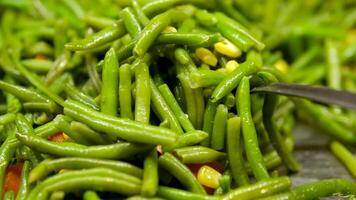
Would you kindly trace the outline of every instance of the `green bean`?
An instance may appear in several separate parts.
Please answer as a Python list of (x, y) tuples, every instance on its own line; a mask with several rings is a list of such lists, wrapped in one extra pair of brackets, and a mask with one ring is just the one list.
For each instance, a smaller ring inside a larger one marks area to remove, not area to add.
[(62, 106), (63, 106), (64, 100), (60, 97), (57, 95), (53, 93), (41, 82), (39, 77), (35, 74), (34, 74), (29, 71), (22, 65), (18, 59), (19, 58), (14, 58), (14, 63), (16, 67), (21, 73), (24, 77), (25, 76), (28, 81), (42, 92), (47, 95), (50, 99)]
[(218, 85), (221, 81), (223, 81), (226, 76), (226, 75), (223, 74), (216, 71), (211, 70), (207, 69), (199, 69), (198, 71), (190, 73), (189, 77), (191, 80), (191, 87), (194, 88), (200, 88), (205, 87), (214, 86)]
[(147, 15), (148, 16), (152, 16), (154, 14), (158, 13), (159, 11), (163, 11), (168, 9), (172, 7), (178, 3), (179, 3), (179, 0), (162, 0), (164, 1), (154, 2), (150, 2), (143, 6), (142, 9), (143, 13)]
[(28, 178), (28, 182), (32, 183), (45, 178), (47, 176), (53, 172), (63, 169), (84, 169), (89, 168), (104, 167), (113, 170), (121, 172), (140, 178), (142, 177), (142, 170), (135, 166), (131, 164), (122, 161), (110, 160), (92, 158), (72, 157), (66, 158), (61, 158), (50, 160), (46, 160), (42, 162), (32, 169)]
[(12, 122), (16, 119), (16, 114), (12, 113), (8, 113), (4, 115), (1, 115), (0, 118), (0, 124), (5, 125)]
[(100, 198), (95, 191), (90, 190), (86, 190), (88, 191), (84, 192), (83, 196), (83, 200), (100, 200)]
[(259, 41), (247, 31), (247, 29), (240, 24), (234, 20), (221, 13), (217, 12), (219, 13), (215, 13), (215, 17), (216, 16), (218, 20), (218, 24), (221, 23), (230, 28), (231, 28), (238, 33), (242, 34), (244, 36), (253, 42), (256, 48), (261, 51), (262, 50), (264, 49), (265, 45)]
[(298, 59), (293, 62), (291, 66), (291, 70), (295, 70), (303, 68), (307, 66), (311, 61), (317, 57), (320, 52), (320, 48), (318, 47), (313, 47), (306, 52), (300, 56), (299, 57)]
[(136, 37), (140, 34), (141, 30), (141, 26), (138, 20), (134, 14), (132, 8), (128, 7), (126, 8), (125, 8), (121, 11), (120, 15), (124, 22), (126, 29), (129, 33), (132, 38), (134, 38)]
[[(22, 106), (20, 100), (16, 97), (10, 93), (4, 92), (4, 93), (6, 100), (6, 104), (5, 108), (6, 112), (11, 113), (15, 113), (19, 112), (22, 108)], [(0, 88), (1, 86), (1, 81), (0, 83)], [(6, 76), (5, 79), (7, 78)], [(13, 92), (15, 92), (14, 90)]]
[(191, 59), (189, 55), (185, 50), (181, 48), (177, 48), (176, 50), (175, 48), (174, 55), (175, 57), (178, 62), (183, 65), (186, 65), (191, 62)]
[(0, 81), (0, 86), (1, 90), (5, 91), (11, 94), (24, 101), (33, 102), (48, 102), (49, 100), (47, 98), (40, 94), (36, 92), (23, 87), (14, 85), (9, 83), (3, 82), (5, 81)]
[(20, 151), (21, 156), (16, 158), (30, 161), (31, 165), (34, 166), (41, 162), (43, 159), (43, 158), (39, 153), (32, 150), (28, 147), (23, 145), (19, 147), (18, 151)]
[(15, 195), (14, 191), (7, 191), (4, 195), (4, 200), (15, 200)]
[(48, 113), (54, 113), (58, 112), (58, 108), (55, 104), (48, 102), (27, 102), (23, 103), (23, 108), (26, 110), (38, 111), (42, 111)]
[[(239, 22), (243, 25), (247, 27), (247, 28), (252, 26), (250, 22), (246, 19), (246, 17), (239, 12), (239, 10), (234, 7), (233, 2), (232, 0), (227, 0), (222, 2), (218, 5), (221, 6), (221, 10), (225, 13), (230, 16), (234, 19)], [(275, 13), (273, 12), (272, 12), (273, 14)]]
[(161, 186), (160, 186), (157, 193), (157, 196), (167, 199), (176, 200), (186, 199), (193, 200), (216, 200), (220, 198), (218, 197), (205, 195), (199, 194), (194, 193), (183, 190), (178, 189), (169, 187)]
[(213, 102), (209, 100), (207, 104), (206, 110), (205, 110), (204, 114), (203, 129), (201, 129), (207, 133), (208, 133), (208, 137), (202, 143), (203, 146), (210, 146), (210, 139), (212, 134), (214, 123), (214, 118), (218, 104), (219, 103), (213, 103)]
[(105, 54), (104, 65), (102, 75), (102, 79), (101, 100), (101, 112), (105, 113), (106, 114), (115, 116), (117, 112), (117, 101), (118, 103), (117, 96), (118, 95), (119, 71), (118, 64), (114, 49), (112, 48)]
[(133, 119), (132, 107), (131, 84), (131, 76), (130, 65), (126, 64), (125, 64), (120, 67), (120, 72), (119, 70), (120, 75), (119, 90), (120, 113), (121, 118)]
[(231, 191), (220, 198), (222, 200), (226, 200), (237, 199), (241, 200), (250, 199), (256, 199), (268, 196), (269, 195), (284, 191), (289, 189), (291, 183), (288, 177), (280, 177), (276, 178), (273, 178), (263, 181), (258, 182), (247, 186), (243, 186), (236, 189), (231, 190)]
[(115, 21), (111, 19), (97, 16), (85, 15), (82, 18), (83, 21), (88, 25), (98, 29), (103, 29), (115, 23)]
[(187, 112), (188, 116), (194, 127), (197, 127), (197, 111), (196, 102), (194, 96), (194, 91), (190, 88), (189, 83), (188, 77), (184, 74), (182, 73), (177, 76), (183, 88), (186, 106), (187, 106)]
[(240, 128), (241, 130), (240, 124), (241, 122), (239, 117), (234, 117), (227, 120), (227, 135), (226, 139), (227, 149), (227, 154), (229, 162), (229, 164), (234, 181), (240, 185), (240, 186), (244, 186), (249, 184), (249, 180), (246, 169), (244, 163), (241, 141), (240, 136)]
[(26, 60), (21, 60), (21, 61), (24, 66), (32, 71), (39, 73), (47, 73), (53, 65), (53, 62), (49, 60), (30, 59), (24, 59)]
[(64, 0), (62, 0), (65, 5), (73, 11), (73, 12), (78, 18), (83, 16), (84, 15), (84, 11), (80, 4), (76, 1)]
[(165, 101), (173, 112), (174, 114), (177, 118), (181, 125), (184, 129), (186, 131), (190, 131), (194, 130), (194, 127), (191, 122), (190, 122), (188, 117), (183, 111), (180, 107), (174, 96), (170, 90), (168, 86), (169, 85), (164, 84), (158, 87), (158, 88)]
[(206, 10), (197, 10), (195, 14), (195, 18), (196, 18), (198, 22), (204, 26), (210, 27), (216, 25), (216, 24), (218, 21), (216, 17), (212, 14), (211, 14)]
[(299, 163), (295, 160), (293, 156), (287, 147), (286, 144), (278, 130), (277, 126), (273, 120), (273, 110), (276, 106), (278, 101), (276, 96), (272, 95), (267, 95), (264, 100), (263, 113), (263, 118), (264, 126), (268, 133), (269, 133), (269, 137), (271, 140), (272, 144), (278, 153), (281, 158), (283, 162), (290, 170), (295, 172), (300, 170), (301, 167)]
[(221, 23), (217, 23), (217, 28), (222, 35), (234, 44), (243, 51), (247, 51), (253, 46), (253, 42), (252, 41), (248, 39), (248, 37), (242, 34), (236, 34), (236, 31), (230, 27), (229, 27), (225, 24)]
[(137, 15), (137, 18), (142, 26), (146, 26), (149, 22), (149, 19), (148, 18), (143, 11), (137, 0), (131, 0), (131, 6), (132, 6), (134, 10), (136, 15)]
[(144, 162), (143, 177), (142, 184), (141, 193), (143, 196), (150, 197), (155, 196), (156, 193), (158, 188), (158, 158), (156, 149), (155, 148), (145, 157)]
[[(263, 123), (265, 128), (269, 135), (269, 137), (273, 146), (276, 150), (281, 158), (283, 162), (287, 167), (290, 170), (294, 172), (298, 171), (301, 167), (299, 163), (296, 161), (291, 153), (288, 149), (281, 135), (275, 122), (274, 123), (274, 119), (273, 115), (278, 103), (278, 97), (275, 95), (265, 95), (263, 107)], [(263, 79), (267, 79), (264, 81), (269, 82), (274, 82), (278, 80), (272, 75), (267, 73), (260, 72), (259, 75)]]
[(60, 130), (54, 121), (51, 121), (34, 129), (35, 135), (36, 135), (43, 138), (47, 138), (47, 137), (55, 134), (59, 132), (60, 132)]
[[(328, 40), (327, 42), (326, 40), (326, 57), (327, 61), (326, 70), (326, 76), (327, 86), (334, 89), (341, 89), (341, 80), (340, 63), (340, 59), (335, 45), (334, 42)], [(340, 108), (333, 106), (333, 108), (336, 112), (336, 113), (340, 112)]]
[(96, 60), (92, 55), (88, 54), (85, 57), (86, 67), (88, 72), (89, 78), (92, 82), (93, 86), (98, 94), (101, 90), (101, 80), (98, 73), (96, 69), (96, 63), (95, 65)]
[(124, 35), (126, 31), (124, 24), (122, 20), (118, 20), (115, 24), (100, 31), (81, 40), (76, 41), (69, 43), (68, 42), (65, 46), (66, 49), (74, 51), (83, 50), (88, 50), (93, 49), (112, 41), (117, 39)]
[(184, 4), (191, 4), (205, 8), (214, 8), (215, 4), (215, 2), (213, 1), (197, 0), (160, 0), (162, 1), (155, 2), (155, 1), (145, 4), (142, 8), (143, 12), (148, 16), (152, 16), (152, 15), (168, 9), (174, 6)]
[(184, 33), (188, 33), (192, 31), (196, 26), (196, 21), (193, 19), (188, 18), (187, 20), (186, 18), (178, 28), (178, 32)]
[(304, 100), (297, 99), (293, 99), (293, 101), (297, 107), (299, 109), (308, 114), (308, 120), (324, 132), (332, 137), (341, 141), (346, 142), (344, 143), (356, 144), (356, 135), (350, 130), (344, 127), (340, 124), (336, 122), (326, 113), (325, 108), (319, 105), (311, 103), (311, 102)]
[(128, 59), (131, 55), (132, 57), (132, 51), (137, 41), (136, 40), (132, 40), (134, 41), (129, 42), (129, 44), (123, 46), (119, 49), (118, 49), (116, 53), (117, 55), (117, 57), (120, 62), (126, 60), (124, 59)]
[(222, 150), (225, 146), (225, 140), (226, 130), (227, 118), (228, 110), (226, 106), (222, 104), (221, 104), (217, 106), (217, 107), (213, 125), (211, 138), (210, 145), (213, 149), (218, 150)]
[(190, 191), (199, 194), (205, 194), (205, 190), (203, 188), (194, 176), (189, 169), (170, 153), (165, 153), (159, 157), (159, 165), (168, 171), (183, 184), (185, 188), (186, 188)]
[(228, 109), (230, 109), (234, 107), (236, 103), (236, 101), (235, 96), (231, 93), (229, 94), (226, 96), (225, 95), (224, 101), (224, 105), (226, 105)]
[(133, 54), (138, 56), (139, 57), (143, 57), (144, 55), (151, 46), (160, 33), (171, 23), (172, 12), (168, 11), (154, 17), (141, 32), (135, 45), (133, 49)]
[(344, 146), (340, 143), (336, 141), (333, 141), (330, 146), (333, 153), (344, 165), (349, 171), (350, 172), (352, 176), (356, 178), (356, 171), (354, 167), (356, 163), (356, 157)]
[(44, 81), (47, 86), (49, 85), (56, 79), (63, 74), (63, 73), (66, 69), (70, 58), (68, 53), (63, 53), (58, 56), (58, 58), (54, 61), (53, 65), (49, 70), (46, 76)]
[(141, 182), (138, 178), (125, 174), (121, 172), (115, 171), (105, 168), (94, 168), (91, 169), (69, 172), (58, 174), (49, 178), (42, 182), (33, 189), (27, 198), (28, 199), (47, 199), (48, 193), (55, 191), (74, 191), (77, 189), (94, 189), (104, 191), (110, 191), (120, 193), (126, 195), (134, 195), (140, 193), (140, 186)]
[(201, 129), (203, 124), (205, 107), (205, 103), (204, 99), (203, 92), (202, 88), (196, 88), (198, 89), (194, 89), (194, 96), (195, 102), (197, 107), (196, 108), (197, 113), (196, 117), (197, 117), (196, 121), (197, 121), (196, 127), (197, 129)]
[(174, 145), (166, 146), (164, 146), (164, 151), (170, 152), (171, 151), (176, 148), (189, 146), (198, 144), (199, 143), (206, 139), (208, 136), (209, 135), (205, 132), (197, 130), (193, 130), (193, 131), (186, 132), (185, 134), (181, 135), (178, 136), (177, 141)]
[(57, 115), (53, 120), (55, 126), (57, 126), (57, 129), (64, 132), (67, 135), (76, 142), (80, 144), (89, 145), (93, 144), (90, 140), (83, 135), (77, 132), (72, 130), (70, 127), (70, 122), (73, 121), (69, 118), (65, 116), (61, 115)]
[(191, 146), (187, 147), (177, 148), (173, 150), (173, 154), (177, 156), (177, 157), (181, 162), (185, 164), (189, 164), (194, 163), (192, 164), (200, 163), (204, 164), (205, 163), (209, 163), (213, 161), (221, 159), (225, 157), (225, 153), (220, 152), (206, 147), (200, 146)]
[(84, 105), (88, 106), (93, 109), (95, 110), (99, 110), (99, 107), (93, 98), (87, 95), (86, 95), (75, 88), (75, 86), (68, 84), (66, 84), (64, 90), (65, 92), (68, 96), (70, 98), (84, 104)]
[(243, 77), (237, 91), (236, 98), (237, 96), (237, 109), (241, 119), (241, 123), (243, 136), (246, 152), (247, 159), (251, 165), (252, 171), (257, 180), (264, 180), (269, 178), (268, 172), (265, 166), (261, 152), (259, 148), (258, 143), (255, 126), (254, 125), (251, 114), (250, 99), (250, 86), (248, 77)]
[(298, 36), (312, 36), (324, 38), (339, 39), (344, 38), (345, 34), (345, 30), (341, 29), (334, 29), (328, 26), (322, 25), (318, 25), (316, 28), (314, 24), (310, 24), (307, 23), (303, 24), (298, 25), (300, 26), (295, 26), (290, 32)]
[(255, 56), (251, 56), (251, 59), (247, 58), (249, 59), (243, 63), (224, 79), (217, 85), (213, 92), (211, 96), (211, 100), (212, 102), (216, 102), (221, 99), (228, 94), (236, 87), (238, 86), (241, 80), (244, 76), (248, 76), (256, 72), (258, 63), (258, 60), (257, 63), (254, 59)]
[(355, 183), (348, 180), (338, 179), (327, 179), (312, 183), (308, 183), (295, 188), (290, 192), (280, 194), (280, 195), (273, 196), (265, 198), (266, 199), (272, 200), (279, 199), (294, 199), (298, 200), (301, 199), (310, 200), (318, 198), (325, 197), (338, 193), (345, 195), (355, 195), (356, 188), (356, 184)]
[(60, 143), (48, 141), (35, 135), (26, 135), (17, 131), (16, 138), (23, 144), (39, 152), (60, 156), (67, 157), (75, 156), (89, 158), (94, 158), (117, 159), (128, 158), (139, 153), (146, 151), (150, 146), (140, 144), (136, 144), (125, 142), (108, 145), (86, 146), (79, 144), (68, 142), (62, 142)]
[(150, 78), (148, 66), (144, 63), (140, 63), (135, 69), (136, 88), (135, 109), (135, 120), (144, 123), (149, 123), (150, 111), (150, 109), (151, 95), (153, 99), (153, 92), (151, 87), (150, 86)]
[(15, 126), (12, 125), (14, 124), (10, 124), (5, 127), (5, 130), (8, 136), (7, 137), (3, 144), (1, 145), (0, 152), (0, 164), (1, 162), (0, 169), (0, 194), (3, 194), (3, 187), (4, 183), (5, 175), (6, 170), (9, 164), (10, 163), (16, 148), (19, 144), (15, 136)]
[(164, 200), (162, 198), (156, 197), (151, 197), (151, 198), (139, 196), (131, 196), (133, 197), (129, 197), (124, 200)]
[(155, 85), (152, 79), (150, 81), (150, 88), (152, 95), (152, 105), (154, 109), (154, 111), (158, 113), (158, 116), (160, 116), (162, 121), (166, 119), (167, 120), (168, 120), (170, 128), (179, 134), (183, 134), (184, 133), (181, 127), (177, 118), (174, 114), (172, 110), (167, 104), (157, 87)]
[(138, 142), (153, 144), (160, 144), (164, 145), (173, 144), (177, 138), (176, 133), (168, 129), (146, 125), (142, 123), (126, 119), (120, 119), (115, 117), (109, 116), (99, 112), (93, 110), (81, 104), (71, 100), (67, 100), (65, 103), (64, 113), (69, 116), (78, 121), (84, 123), (95, 130), (104, 132), (110, 135), (114, 135), (127, 140), (127, 141)]
[(25, 200), (26, 197), (29, 192), (30, 188), (28, 178), (31, 168), (31, 163), (28, 161), (24, 161), (24, 163), (21, 172), (21, 176), (19, 190), (16, 196), (16, 200)]
[(85, 137), (93, 144), (98, 144), (103, 145), (101, 144), (106, 144), (110, 143), (110, 139), (103, 134), (98, 133), (90, 128), (84, 124), (79, 122), (73, 121), (70, 124), (70, 130), (76, 132)]
[(48, 88), (51, 92), (58, 95), (64, 91), (67, 82), (68, 84), (68, 81), (71, 85), (73, 83), (72, 76), (68, 73), (64, 73), (50, 84)]
[(220, 35), (218, 34), (209, 34), (189, 33), (181, 33), (177, 32), (179, 33), (162, 33), (157, 39), (157, 43), (160, 44), (167, 44), (184, 45), (194, 47), (206, 47), (211, 46), (216, 43), (220, 41)]

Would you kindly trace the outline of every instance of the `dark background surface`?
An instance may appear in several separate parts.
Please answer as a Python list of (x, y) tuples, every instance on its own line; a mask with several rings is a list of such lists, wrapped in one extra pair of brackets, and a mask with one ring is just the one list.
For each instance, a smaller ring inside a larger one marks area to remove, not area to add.
[[(312, 128), (306, 124), (298, 124), (294, 131), (294, 135), (296, 140), (294, 154), (296, 158), (303, 166), (302, 170), (299, 173), (291, 175), (291, 179), (294, 187), (306, 183), (313, 182), (324, 179), (333, 178), (343, 178), (353, 180), (352, 176), (349, 173), (346, 169), (334, 156), (330, 150), (329, 146), (330, 138), (324, 134), (317, 130)], [(323, 198), (326, 199), (346, 199), (348, 198), (336, 197), (329, 198)], [(355, 149), (351, 150), (355, 153)]]

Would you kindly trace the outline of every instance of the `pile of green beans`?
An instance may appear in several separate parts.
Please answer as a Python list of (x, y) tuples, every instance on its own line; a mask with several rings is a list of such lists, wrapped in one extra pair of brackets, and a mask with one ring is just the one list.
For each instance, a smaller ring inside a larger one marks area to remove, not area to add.
[[(307, 122), (323, 131), (330, 140), (330, 150), (356, 179), (356, 158), (352, 151), (356, 144), (356, 113), (333, 105), (323, 105), (300, 99), (250, 93), (253, 88), (277, 82), (322, 85), (338, 90), (356, 92), (356, 5), (351, 1), (324, 1), (272, 0), (268, 1), (218, 0), (103, 0), (97, 1), (75, 0), (1, 0), (0, 8), (0, 200), (121, 199), (140, 200), (151, 199), (192, 200), (313, 199), (335, 195), (356, 195), (356, 182), (344, 179), (327, 179), (295, 187), (288, 176), (303, 169), (293, 155), (294, 144), (293, 129), (297, 121)], [(21, 171), (17, 173), (10, 171), (19, 165)]]

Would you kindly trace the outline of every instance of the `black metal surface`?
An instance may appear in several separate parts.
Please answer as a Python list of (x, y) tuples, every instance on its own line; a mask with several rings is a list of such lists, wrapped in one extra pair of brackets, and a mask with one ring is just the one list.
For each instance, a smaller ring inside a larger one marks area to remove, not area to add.
[(301, 97), (305, 98), (319, 102), (329, 104), (335, 104), (347, 108), (356, 109), (356, 94), (348, 92), (334, 90), (326, 87), (312, 86), (293, 84), (279, 83), (275, 83), (270, 85), (255, 88), (250, 92), (254, 93), (258, 92), (269, 93), (279, 94), (289, 96)]

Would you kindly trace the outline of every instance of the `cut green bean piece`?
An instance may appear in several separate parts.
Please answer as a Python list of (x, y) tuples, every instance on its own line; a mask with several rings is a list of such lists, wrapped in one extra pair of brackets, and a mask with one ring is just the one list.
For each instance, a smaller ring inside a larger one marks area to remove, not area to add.
[(142, 184), (141, 193), (142, 195), (147, 197), (151, 197), (155, 196), (156, 193), (158, 188), (158, 157), (156, 149), (154, 148), (146, 157), (144, 161), (143, 177)]
[(213, 161), (221, 159), (225, 157), (225, 153), (220, 152), (206, 147), (200, 146), (188, 146), (190, 147), (185, 147), (174, 149), (173, 154), (177, 156), (179, 160), (181, 160), (183, 163), (188, 164), (195, 163), (193, 164), (200, 163), (209, 163)]
[(105, 54), (104, 65), (102, 75), (102, 79), (101, 100), (101, 112), (105, 113), (106, 114), (115, 116), (117, 112), (118, 93), (119, 75), (119, 69), (117, 60), (115, 52), (113, 48), (112, 48)]
[(192, 173), (187, 167), (171, 154), (169, 153), (165, 153), (159, 157), (159, 165), (168, 171), (183, 184), (186, 188), (192, 192), (199, 194), (205, 194), (205, 191), (202, 186), (197, 180)]
[(216, 113), (214, 118), (214, 122), (212, 130), (211, 141), (210, 140), (211, 145), (210, 145), (213, 149), (218, 150), (222, 150), (225, 146), (225, 139), (226, 131), (227, 117), (228, 111), (226, 106), (222, 104), (221, 104), (217, 106), (217, 108)]
[(131, 69), (130, 71), (131, 66), (127, 64), (125, 64), (121, 66), (119, 71), (120, 75), (119, 90), (120, 113), (121, 118), (133, 119), (132, 105), (131, 86)]
[(145, 123), (149, 123), (150, 111), (151, 93), (150, 82), (150, 78), (148, 66), (144, 63), (140, 63), (135, 69), (136, 88), (135, 109), (135, 120), (141, 122)]
[(170, 90), (168, 86), (169, 85), (164, 84), (158, 87), (158, 88), (166, 102), (171, 109), (172, 110), (179, 121), (181, 125), (184, 129), (186, 131), (190, 131), (194, 130), (194, 128), (188, 117), (188, 115), (184, 113), (176, 100), (173, 94)]
[(241, 186), (247, 185), (249, 184), (249, 180), (246, 169), (244, 163), (243, 153), (242, 148), (240, 134), (241, 126), (240, 128), (241, 121), (239, 117), (235, 117), (228, 119), (227, 126), (227, 135), (226, 139), (227, 147), (227, 153), (229, 162), (230, 170), (231, 168), (232, 177), (236, 183), (237, 183)]

